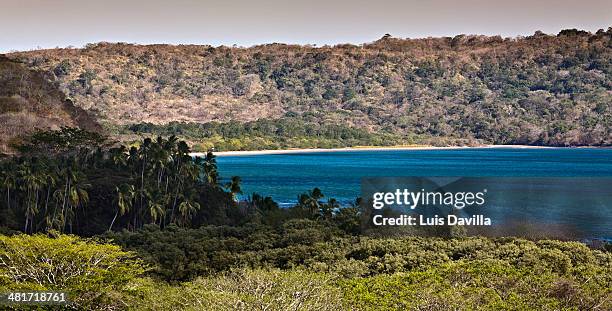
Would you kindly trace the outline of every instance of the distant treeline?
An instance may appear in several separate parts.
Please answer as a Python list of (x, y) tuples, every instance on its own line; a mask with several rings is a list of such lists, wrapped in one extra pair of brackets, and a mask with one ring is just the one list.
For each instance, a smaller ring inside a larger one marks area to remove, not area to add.
[(385, 146), (416, 143), (417, 139), (413, 137), (384, 132), (370, 132), (364, 129), (349, 126), (342, 124), (323, 124), (315, 122), (309, 122), (296, 118), (285, 117), (273, 120), (263, 119), (243, 123), (235, 121), (224, 123), (215, 122), (197, 123), (172, 122), (164, 124), (141, 123), (124, 126), (114, 130), (119, 134), (126, 134), (130, 133), (160, 135), (164, 136), (175, 135), (193, 142), (194, 151), (205, 151), (213, 148), (218, 151), (233, 150), (254, 150), (296, 148), (333, 148), (355, 146)]

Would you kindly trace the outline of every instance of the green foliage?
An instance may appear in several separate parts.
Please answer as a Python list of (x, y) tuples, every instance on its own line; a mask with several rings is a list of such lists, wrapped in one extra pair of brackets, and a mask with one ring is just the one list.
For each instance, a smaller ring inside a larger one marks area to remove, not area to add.
[(72, 68), (72, 66), (68, 60), (63, 60), (55, 67), (53, 71), (54, 73), (57, 77), (61, 77), (69, 74)]
[[(137, 230), (148, 224), (154, 224), (162, 228), (171, 225), (196, 228), (207, 224), (234, 225), (252, 222), (280, 226), (288, 219), (299, 218), (321, 219), (330, 223), (344, 223), (341, 229), (357, 235), (360, 214), (356, 206), (349, 212), (342, 212), (339, 203), (332, 198), (322, 203), (323, 195), (319, 189), (300, 195), (300, 203), (294, 208), (281, 210), (271, 198), (255, 194), (245, 202), (238, 202), (238, 195), (242, 194), (240, 177), (234, 176), (222, 187), (219, 182), (215, 156), (210, 151), (203, 157), (192, 157), (188, 145), (174, 136), (154, 139), (146, 138), (137, 146), (96, 146), (93, 142), (98, 136), (81, 130), (64, 128), (60, 131), (42, 132), (36, 134), (29, 140), (43, 143), (38, 144), (40, 151), (32, 155), (2, 159), (0, 163), (0, 194), (3, 198), (0, 202), (0, 225), (27, 233), (44, 232), (55, 230), (88, 236), (102, 233), (108, 230)], [(66, 144), (73, 136), (75, 141)]]
[(27, 137), (17, 149), (22, 153), (33, 154), (66, 153), (70, 151), (77, 151), (84, 148), (95, 149), (104, 145), (106, 138), (100, 134), (77, 128), (69, 127), (63, 127), (59, 130), (54, 130), (44, 131), (40, 130)]
[[(190, 226), (192, 221), (202, 222), (213, 213), (224, 214), (227, 207), (237, 205), (230, 198), (240, 191), (238, 178), (227, 194), (217, 185), (218, 177), (214, 155), (208, 154), (203, 158), (190, 156), (190, 149), (186, 143), (172, 136), (167, 139), (159, 137), (155, 140), (144, 139), (140, 145), (129, 148), (122, 146), (110, 148), (98, 145), (101, 139), (99, 135), (77, 129), (64, 128), (60, 131), (38, 132), (29, 139), (38, 151), (24, 156), (3, 159), (0, 163), (0, 191), (3, 199), (0, 203), (0, 225), (28, 233), (55, 230), (86, 235), (99, 234), (107, 230), (126, 228), (134, 230), (146, 224)], [(206, 207), (205, 215), (201, 210)]]
[(385, 132), (373, 133), (363, 129), (339, 124), (332, 124), (320, 123), (315, 120), (307, 122), (295, 117), (286, 117), (274, 120), (261, 119), (256, 121), (243, 123), (237, 122), (220, 123), (216, 122), (198, 123), (171, 122), (164, 124), (139, 123), (112, 130), (117, 134), (124, 135), (130, 134), (175, 135), (194, 142), (194, 151), (207, 151), (213, 149), (217, 151), (232, 150), (270, 150), (292, 148), (333, 148), (354, 146), (393, 145), (416, 143), (413, 138)]
[(329, 240), (339, 232), (335, 229), (308, 219), (296, 219), (285, 222), (281, 227), (275, 228), (269, 226), (250, 224), (239, 227), (217, 226), (208, 226), (195, 229), (181, 229), (171, 226), (161, 231), (157, 226), (149, 225), (135, 232), (108, 233), (106, 237), (128, 249), (138, 252), (154, 269), (155, 274), (169, 281), (193, 279), (198, 276), (243, 266), (260, 267), (271, 266), (283, 268), (299, 265), (308, 258), (307, 254), (316, 244)]
[[(410, 237), (387, 239), (345, 236), (311, 220), (291, 220), (278, 229), (263, 226), (227, 227), (208, 227), (195, 230), (176, 229), (161, 231), (152, 228), (134, 233), (113, 234), (115, 241), (129, 249), (134, 249), (156, 267), (156, 275), (172, 281), (178, 276), (189, 276), (190, 281), (177, 286), (169, 286), (161, 283), (145, 284), (145, 303), (155, 309), (174, 304), (189, 310), (208, 304), (228, 309), (267, 305), (274, 310), (286, 310), (292, 293), (295, 298), (304, 297), (297, 294), (315, 291), (320, 299), (328, 299), (326, 304), (352, 310), (542, 310), (609, 309), (612, 277), (612, 254), (590, 249), (581, 243), (544, 240), (536, 242), (511, 238), (492, 239), (479, 237), (454, 239)], [(181, 268), (159, 274), (172, 266)], [(267, 299), (272, 296), (278, 297), (275, 303)], [(288, 291), (278, 292), (283, 287)]]
[(77, 81), (81, 86), (82, 88), (87, 89), (87, 93), (90, 93), (90, 90), (92, 86), (92, 82), (97, 76), (96, 72), (95, 72), (91, 70), (85, 70), (84, 72), (79, 75)]
[(68, 235), (58, 235), (51, 237), (40, 235), (29, 236), (21, 234), (12, 236), (0, 236), (0, 291), (5, 292), (9, 291), (46, 290), (66, 291), (75, 308), (84, 310), (102, 308), (121, 307), (123, 302), (116, 300), (118, 294), (127, 291), (127, 285), (145, 271), (144, 267), (141, 261), (135, 258), (133, 253), (122, 251), (117, 245), (102, 244)]
[(241, 185), (240, 187), (241, 182), (241, 178), (238, 176), (232, 176), (229, 181), (225, 186), (225, 187), (230, 193), (235, 201), (237, 201), (237, 196), (238, 194), (242, 194)]
[(208, 277), (204, 277), (176, 286), (170, 286), (149, 280), (142, 281), (136, 289), (143, 292), (141, 297), (131, 302), (135, 310), (264, 310), (339, 310), (343, 309), (342, 293), (333, 280), (329, 275), (313, 273), (300, 270), (259, 270), (239, 269), (226, 273)]
[(604, 268), (604, 274), (612, 272), (612, 254), (590, 249), (581, 243), (542, 240), (537, 242), (520, 239), (503, 238), (493, 239), (477, 237), (452, 239), (415, 237), (375, 238), (349, 236), (323, 220), (291, 219), (277, 227), (251, 224), (239, 227), (211, 226), (194, 229), (169, 228), (162, 230), (154, 226), (135, 232), (112, 233), (108, 237), (125, 248), (136, 251), (155, 268), (156, 274), (168, 280), (184, 280), (236, 267), (274, 267), (279, 268), (302, 267), (316, 271), (339, 274), (345, 276), (365, 276), (422, 270), (460, 260), (502, 260), (517, 268), (525, 268), (536, 273), (554, 272), (562, 274), (583, 273)]
[(249, 199), (247, 201), (252, 207), (263, 212), (279, 211), (279, 205), (269, 196), (264, 197), (260, 195), (257, 193), (253, 193)]
[(518, 268), (502, 260), (461, 260), (422, 270), (369, 277), (346, 278), (327, 273), (315, 273), (300, 269), (284, 270), (271, 269), (265, 270), (237, 269), (226, 273), (204, 277), (176, 286), (145, 280), (135, 287), (144, 294), (129, 303), (147, 310), (164, 310), (171, 308), (186, 310), (253, 310), (257, 309), (284, 310), (487, 310), (606, 310), (611, 307), (609, 282), (611, 277), (608, 271), (595, 268), (590, 273), (569, 275), (556, 272), (535, 273), (526, 268)]
[[(208, 226), (197, 229), (184, 229), (171, 225), (162, 230), (151, 224), (135, 232), (112, 233), (105, 236), (135, 253), (122, 251), (118, 246), (62, 235), (51, 238), (40, 235), (0, 236), (0, 290), (66, 290), (73, 294), (77, 309), (100, 310), (202, 310), (328, 310), (333, 309), (366, 310), (606, 310), (611, 308), (612, 254), (590, 249), (581, 243), (544, 240), (536, 242), (512, 238), (491, 239), (479, 237), (454, 239), (409, 237), (388, 239), (347, 236), (318, 220), (292, 219), (277, 227), (250, 224), (237, 227)], [(145, 263), (153, 268), (151, 277), (139, 278), (145, 270)], [(134, 258), (136, 252), (144, 261)]]
[(349, 304), (359, 310), (576, 310), (597, 309), (606, 310), (612, 307), (612, 302), (608, 299), (611, 292), (609, 285), (611, 278), (610, 272), (597, 267), (592, 267), (592, 272), (600, 271), (608, 274), (598, 275), (567, 275), (556, 271), (552, 272), (535, 273), (527, 268), (518, 268), (502, 260), (463, 260), (445, 264), (422, 271), (414, 271), (386, 276), (353, 279), (340, 282)]

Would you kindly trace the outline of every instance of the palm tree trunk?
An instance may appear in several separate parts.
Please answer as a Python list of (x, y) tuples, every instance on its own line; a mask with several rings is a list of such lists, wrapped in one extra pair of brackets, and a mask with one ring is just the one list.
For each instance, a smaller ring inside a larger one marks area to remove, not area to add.
[[(141, 210), (145, 207), (143, 206), (144, 188), (144, 175), (146, 160), (146, 154), (143, 158), (143, 163), (141, 173), (141, 182), (140, 201), (140, 210)], [(134, 215), (134, 226), (137, 227), (137, 219), (138, 211), (136, 211)]]
[(9, 211), (11, 209), (10, 204), (10, 188), (11, 187), (7, 186), (7, 206)]
[(177, 183), (177, 188), (175, 194), (172, 207), (171, 216), (170, 222), (172, 223), (174, 221), (175, 215), (175, 210), (178, 196), (179, 190), (181, 184), (180, 179), (178, 185)]
[(69, 181), (67, 178), (65, 186), (65, 190), (63, 198), (61, 213), (62, 217), (62, 224), (61, 231), (63, 232), (65, 228), (66, 222), (66, 216), (65, 212), (66, 208), (67, 196), (69, 189)]
[(32, 200), (31, 199), (31, 191), (30, 187), (28, 187), (27, 196), (26, 208), (25, 219), (26, 217), (25, 221), (24, 232), (27, 233), (27, 231), (31, 209)]
[(50, 190), (51, 186), (48, 186), (47, 191), (47, 193), (45, 201), (45, 214), (47, 214), (48, 208), (49, 197), (50, 195)]
[(118, 216), (119, 211), (117, 210), (113, 218), (109, 227), (108, 231), (111, 231), (115, 221)]

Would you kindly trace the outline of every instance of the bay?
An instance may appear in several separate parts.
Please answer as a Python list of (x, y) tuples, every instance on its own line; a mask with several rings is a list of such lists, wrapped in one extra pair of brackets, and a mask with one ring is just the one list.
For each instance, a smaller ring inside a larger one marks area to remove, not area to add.
[[(606, 148), (467, 148), (461, 149), (405, 150), (361, 150), (232, 156), (226, 155), (218, 157), (218, 168), (224, 183), (232, 176), (242, 177), (243, 199), (255, 192), (265, 196), (270, 196), (283, 207), (295, 205), (298, 195), (316, 187), (320, 188), (325, 196), (324, 200), (333, 197), (343, 204), (353, 202), (361, 193), (361, 177), (397, 177), (410, 176), (423, 177), (446, 176), (469, 177), (576, 177), (576, 188), (580, 189), (580, 179), (587, 177), (612, 177), (612, 149)], [(504, 206), (492, 211), (505, 221), (521, 215), (527, 219), (537, 220), (540, 224), (553, 224), (570, 225), (580, 230), (579, 237), (612, 239), (612, 192), (604, 190), (596, 204), (569, 203), (562, 198), (536, 210), (527, 210), (514, 204), (510, 210)], [(592, 193), (595, 189), (586, 189), (585, 193)]]
[(222, 156), (218, 157), (218, 167), (222, 180), (226, 181), (232, 176), (241, 176), (244, 195), (248, 195), (254, 192), (271, 197), (283, 205), (295, 203), (299, 194), (317, 187), (328, 197), (333, 197), (342, 202), (353, 201), (360, 193), (360, 181), (362, 177), (439, 176), (484, 177), (612, 177), (612, 149), (608, 148), (466, 148), (462, 149), (419, 150), (394, 150), (376, 151), (360, 150), (258, 155)]

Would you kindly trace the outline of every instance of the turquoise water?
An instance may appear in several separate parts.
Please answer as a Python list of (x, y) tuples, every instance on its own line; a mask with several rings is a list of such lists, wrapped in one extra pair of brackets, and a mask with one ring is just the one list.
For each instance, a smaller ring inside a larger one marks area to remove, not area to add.
[(612, 149), (577, 148), (510, 149), (506, 148), (472, 148), (468, 149), (448, 150), (349, 151), (245, 156), (218, 156), (219, 171), (224, 180), (236, 175), (242, 177), (245, 196), (254, 192), (272, 197), (283, 206), (294, 203), (298, 195), (315, 187), (319, 187), (327, 197), (333, 197), (342, 202), (350, 202), (360, 195), (360, 177), (438, 176), (494, 177), (612, 177)]

